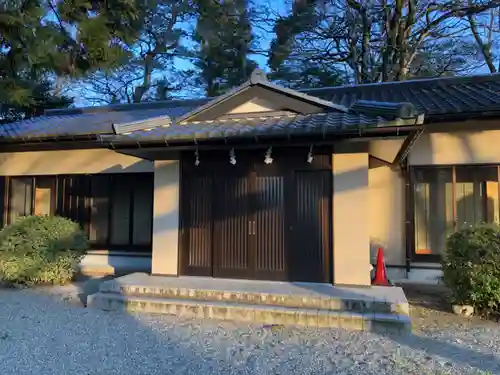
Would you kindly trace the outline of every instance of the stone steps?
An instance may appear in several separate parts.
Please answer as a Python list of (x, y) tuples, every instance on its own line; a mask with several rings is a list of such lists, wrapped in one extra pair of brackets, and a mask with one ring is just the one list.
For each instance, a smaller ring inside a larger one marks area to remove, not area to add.
[(405, 332), (409, 331), (409, 307), (401, 288), (345, 288), (324, 284), (261, 282), (238, 280), (227, 280), (204, 278), (174, 278), (151, 276), (144, 274), (132, 274), (113, 280), (105, 281), (100, 285), (98, 293), (89, 297), (88, 304), (105, 310), (139, 311), (153, 313), (173, 314), (190, 318), (202, 318), (243, 321), (270, 324), (304, 325), (318, 327), (339, 327), (360, 330), (389, 331)]
[(101, 285), (100, 292), (107, 293), (117, 293), (124, 296), (144, 296), (156, 298), (170, 298), (182, 300), (213, 301), (220, 301), (234, 303), (252, 304), (270, 306), (280, 306), (301, 308), (320, 309), (339, 311), (350, 311), (360, 313), (384, 313), (389, 314), (393, 313), (409, 315), (409, 307), (407, 302), (393, 303), (383, 300), (379, 301), (372, 299), (353, 298), (352, 296), (338, 297), (301, 294), (281, 294), (277, 292), (270, 293), (262, 292), (221, 290), (192, 288), (152, 286), (122, 285), (112, 282), (106, 282)]
[(380, 332), (393, 332), (402, 333), (408, 331), (410, 322), (408, 315), (369, 312), (361, 313), (349, 311), (282, 306), (252, 304), (236, 302), (199, 300), (182, 298), (167, 298), (139, 295), (122, 295), (114, 293), (106, 293), (100, 292), (88, 297), (89, 306), (109, 311), (123, 310), (128, 311), (167, 314), (181, 316), (187, 318), (232, 320), (273, 325), (297, 325), (315, 327), (343, 328), (353, 330), (366, 330)]

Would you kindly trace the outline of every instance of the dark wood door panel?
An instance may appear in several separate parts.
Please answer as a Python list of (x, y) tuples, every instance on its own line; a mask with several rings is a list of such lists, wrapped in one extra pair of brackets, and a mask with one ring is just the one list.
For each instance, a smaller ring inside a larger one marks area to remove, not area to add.
[(331, 282), (330, 274), (331, 230), (330, 220), (331, 216), (331, 172), (325, 171), (305, 171), (294, 173), (294, 198), (295, 203), (291, 231), (290, 278), (296, 281), (321, 282)]
[(230, 165), (228, 152), (200, 157), (200, 166), (183, 168), (182, 187), (182, 246), (181, 265), (183, 274), (231, 278), (323, 282), (331, 280), (330, 252), (331, 246), (330, 232), (331, 202), (331, 170), (324, 168), (328, 161), (318, 155), (316, 164), (312, 167), (306, 162), (307, 152), (296, 153), (283, 150), (272, 154), (274, 160), (272, 164), (264, 164), (264, 150), (236, 151), (236, 165)]
[(285, 177), (282, 175), (261, 175), (257, 174), (255, 178), (255, 198), (252, 205), (254, 212), (253, 219), (252, 246), (254, 265), (254, 278), (268, 280), (287, 280), (286, 267), (285, 214)]
[(213, 258), (212, 245), (213, 247), (213, 178), (209, 175), (184, 174), (183, 188), (182, 217), (181, 224), (182, 228), (181, 251), (182, 274), (187, 275), (208, 276), (212, 276)]
[(241, 278), (251, 278), (252, 275), (250, 254), (249, 237), (251, 226), (249, 219), (249, 200), (250, 188), (248, 176), (237, 170), (218, 175), (215, 184), (215, 207), (214, 230), (214, 277)]

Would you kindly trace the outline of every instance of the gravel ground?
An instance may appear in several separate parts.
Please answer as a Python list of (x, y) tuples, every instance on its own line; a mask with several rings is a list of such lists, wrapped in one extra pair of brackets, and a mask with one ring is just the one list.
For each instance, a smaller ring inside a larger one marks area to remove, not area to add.
[(450, 325), (444, 329), (438, 329), (434, 326), (420, 327), (416, 334), (406, 337), (382, 335), (338, 330), (251, 326), (227, 322), (185, 320), (170, 316), (150, 315), (134, 315), (83, 308), (73, 289), (51, 294), (44, 289), (30, 290), (14, 290), (2, 289), (0, 293), (0, 374), (84, 374), (88, 375), (165, 374), (358, 374), (500, 374), (500, 330), (496, 324), (455, 326)]

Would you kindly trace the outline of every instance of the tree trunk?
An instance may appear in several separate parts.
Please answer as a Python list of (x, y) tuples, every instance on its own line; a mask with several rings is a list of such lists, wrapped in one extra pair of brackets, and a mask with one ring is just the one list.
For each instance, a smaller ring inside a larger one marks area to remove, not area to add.
[[(479, 33), (477, 24), (474, 15), (468, 15), (467, 18), (469, 22), (471, 32), (477, 44), (480, 49), (484, 59), (491, 73), (498, 72), (494, 64), (493, 57), (491, 51), (491, 42), (484, 43)], [(469, 4), (471, 4), (471, 0), (469, 0)], [(492, 20), (493, 18), (493, 14), (491, 14)], [(492, 23), (489, 24), (492, 26)]]
[(144, 68), (143, 83), (135, 88), (133, 98), (134, 103), (138, 103), (141, 102), (144, 95), (149, 89), (151, 84), (151, 77), (153, 68), (154, 58), (154, 53), (150, 52), (145, 56), (144, 62)]

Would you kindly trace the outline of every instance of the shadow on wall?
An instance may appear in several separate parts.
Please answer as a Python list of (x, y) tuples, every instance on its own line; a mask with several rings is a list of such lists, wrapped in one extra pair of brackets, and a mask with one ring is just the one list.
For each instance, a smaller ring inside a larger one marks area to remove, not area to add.
[(492, 139), (488, 131), (478, 130), (474, 131), (461, 129), (462, 130), (452, 133), (424, 133), (418, 140), (413, 147), (410, 153), (410, 161), (413, 165), (415, 161), (419, 165), (462, 164), (486, 163), (497, 162), (500, 160), (500, 155), (494, 160), (485, 160), (483, 155), (489, 148), (494, 152), (497, 150), (491, 146), (492, 142), (496, 142), (496, 138)]
[(123, 154), (107, 149), (92, 149), (88, 150), (76, 150), (46, 151), (32, 152), (10, 153), (0, 154), (0, 168), (1, 174), (14, 176), (31, 175), (81, 174), (112, 173), (145, 172), (153, 172), (153, 162), (149, 160)]
[(404, 194), (404, 180), (399, 171), (395, 170), (382, 161), (371, 157), (370, 162), (369, 178), (370, 198), (369, 210), (370, 218), (370, 257), (372, 264), (375, 264), (378, 250), (378, 248), (383, 247), (385, 259), (387, 264), (398, 265), (404, 265), (406, 252), (405, 233), (406, 229), (404, 224), (406, 220), (404, 210), (405, 205)]
[(387, 258), (388, 248), (387, 243), (379, 239), (374, 238), (370, 238), (370, 260), (372, 264), (376, 264), (377, 259), (378, 251), (381, 248), (384, 252), (384, 257), (387, 264)]

